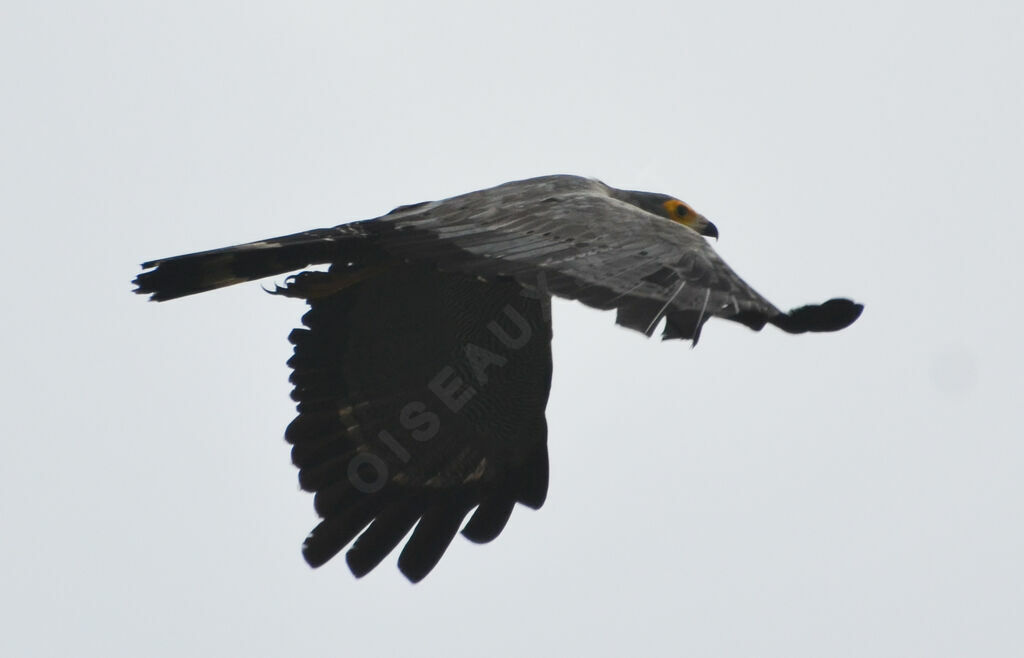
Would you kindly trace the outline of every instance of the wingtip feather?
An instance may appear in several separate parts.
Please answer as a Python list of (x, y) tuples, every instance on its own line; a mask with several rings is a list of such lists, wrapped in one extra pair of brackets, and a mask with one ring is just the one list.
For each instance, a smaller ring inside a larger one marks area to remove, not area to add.
[(771, 323), (790, 333), (819, 332), (829, 332), (841, 330), (849, 326), (859, 318), (864, 309), (863, 305), (844, 298), (833, 298), (819, 305), (806, 305), (795, 309), (771, 319)]

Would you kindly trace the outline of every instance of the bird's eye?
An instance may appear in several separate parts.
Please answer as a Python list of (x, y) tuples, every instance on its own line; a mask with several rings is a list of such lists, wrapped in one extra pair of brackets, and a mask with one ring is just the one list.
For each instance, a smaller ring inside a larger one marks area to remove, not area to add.
[(680, 220), (686, 215), (688, 208), (679, 200), (670, 198), (662, 204), (667, 216), (668, 217), (674, 220)]
[(689, 209), (684, 203), (675, 199), (673, 199), (666, 204), (670, 212), (670, 216), (676, 219), (681, 219), (685, 217)]

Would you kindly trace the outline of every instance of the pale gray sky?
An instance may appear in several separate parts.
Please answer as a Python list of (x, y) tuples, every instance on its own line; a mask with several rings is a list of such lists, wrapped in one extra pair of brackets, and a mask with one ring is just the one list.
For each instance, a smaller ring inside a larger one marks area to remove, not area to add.
[[(1024, 9), (1019, 2), (761, 2), (283, 3), (205, 2), (7, 2), (0, 23), (0, 207), (6, 232), (0, 248), (5, 271), (0, 480), (0, 654), (7, 656), (560, 655), (814, 656), (1019, 656), (1024, 650), (1024, 466), (1019, 397), (1022, 387), (1020, 278)], [(716, 248), (744, 278), (783, 308), (845, 294), (867, 304), (860, 322), (839, 334), (796, 337), (712, 321), (695, 351), (680, 342), (660, 343), (614, 326), (612, 316), (561, 301), (554, 308), (555, 376), (549, 411), (552, 486), (542, 511), (518, 510), (500, 539), (481, 547), (458, 538), (427, 581), (411, 587), (389, 560), (360, 582), (337, 560), (314, 572), (301, 560), (300, 542), (315, 522), (311, 497), (299, 491), (282, 432), (293, 415), (285, 362), (303, 306), (248, 285), (157, 306), (129, 293), (140, 261), (375, 216), (393, 207), (548, 172), (593, 175), (615, 186), (677, 194), (716, 222), (723, 234)]]

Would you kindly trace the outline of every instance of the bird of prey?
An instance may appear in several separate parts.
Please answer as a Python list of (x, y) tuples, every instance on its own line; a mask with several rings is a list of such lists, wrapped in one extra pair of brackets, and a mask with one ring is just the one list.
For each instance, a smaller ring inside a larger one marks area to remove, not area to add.
[(849, 326), (861, 313), (862, 306), (844, 298), (782, 312), (749, 286), (717, 254), (703, 236), (717, 237), (717, 227), (684, 202), (664, 194), (616, 189), (594, 179), (565, 175), (520, 180), (442, 200), (402, 206), (381, 217), (208, 251), (149, 261), (135, 280), (137, 292), (159, 302), (321, 264), (329, 267), (292, 274), (270, 292), (306, 300), (310, 308), (289, 338), (295, 349), (289, 364), (298, 414), (285, 433), (303, 490), (315, 493), (314, 506), (322, 520), (303, 543), (303, 556), (313, 568), (322, 565), (351, 543), (345, 559), (357, 578), (371, 571), (412, 531), (398, 558), (398, 568), (415, 583), (432, 571), (459, 530), (473, 542), (490, 542), (501, 533), (517, 503), (537, 509), (545, 502), (548, 485), (546, 406), (552, 373), (550, 296), (574, 299), (597, 309), (616, 309), (616, 323), (651, 336), (660, 326), (662, 338), (696, 340), (709, 317), (729, 319), (759, 331), (767, 323), (790, 333), (833, 331)]

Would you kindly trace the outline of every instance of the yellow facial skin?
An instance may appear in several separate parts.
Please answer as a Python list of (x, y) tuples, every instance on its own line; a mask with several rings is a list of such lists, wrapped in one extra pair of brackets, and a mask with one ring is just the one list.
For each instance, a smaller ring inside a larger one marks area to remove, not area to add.
[(688, 214), (691, 220), (697, 214), (688, 205), (683, 202), (676, 199), (671, 199), (664, 202), (663, 205), (669, 218), (685, 225), (690, 225), (687, 219)]
[(717, 238), (718, 234), (717, 228), (707, 219), (695, 211), (685, 203), (677, 199), (669, 199), (662, 204), (669, 219), (688, 227), (702, 235)]

